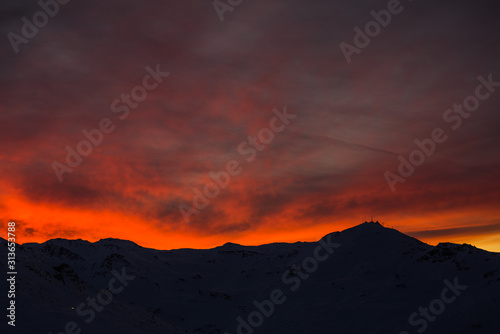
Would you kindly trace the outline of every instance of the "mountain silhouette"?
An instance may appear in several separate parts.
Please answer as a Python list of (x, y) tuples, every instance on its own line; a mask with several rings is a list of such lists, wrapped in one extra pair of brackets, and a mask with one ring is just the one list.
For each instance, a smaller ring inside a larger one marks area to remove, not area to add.
[[(17, 245), (16, 324), (14, 333), (88, 333), (208, 333), (285, 333), (289, 334), (320, 333), (498, 333), (500, 305), (500, 254), (485, 251), (466, 244), (441, 243), (435, 247), (374, 222), (366, 222), (352, 228), (328, 234), (316, 242), (276, 243), (257, 246), (246, 246), (230, 243), (210, 249), (156, 250), (142, 247), (130, 241), (115, 239), (105, 239), (92, 243), (82, 240), (55, 239), (40, 243)], [(6, 262), (1, 261), (1, 271), (7, 272)], [(6, 240), (1, 239), (2, 246), (6, 246)]]

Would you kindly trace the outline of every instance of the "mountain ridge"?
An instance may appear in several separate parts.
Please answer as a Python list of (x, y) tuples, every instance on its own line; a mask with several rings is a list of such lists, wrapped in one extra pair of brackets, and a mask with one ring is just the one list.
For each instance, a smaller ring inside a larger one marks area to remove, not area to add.
[[(380, 231), (394, 231), (403, 236), (409, 238), (416, 240), (421, 243), (432, 246), (416, 238), (401, 232), (396, 229), (383, 226), (378, 222), (365, 222), (340, 231), (331, 232), (325, 235), (317, 241), (306, 241), (284, 242), (275, 242), (257, 245), (245, 245), (232, 242), (227, 242), (221, 245), (210, 248), (183, 248), (161, 249), (142, 246), (130, 240), (117, 238), (106, 238), (93, 242), (79, 238), (77, 239), (57, 238), (49, 239), (43, 242), (32, 242), (20, 244), (15, 244), (21, 247), (50, 244), (58, 242), (80, 242), (86, 244), (105, 244), (111, 242), (125, 245), (128, 244), (133, 247), (139, 247), (145, 249), (150, 249), (160, 251), (191, 250), (206, 250), (215, 249), (223, 247), (229, 248), (230, 247), (258, 247), (270, 245), (285, 244), (290, 245), (300, 243), (312, 243), (317, 242), (331, 235), (335, 235), (339, 233), (359, 231), (363, 231), (364, 233)], [(438, 244), (469, 245), (488, 252), (500, 254), (500, 252), (495, 252), (479, 248), (470, 244), (464, 243), (461, 244), (448, 242), (439, 242)], [(0, 236), (0, 242), (3, 243), (8, 241)]]

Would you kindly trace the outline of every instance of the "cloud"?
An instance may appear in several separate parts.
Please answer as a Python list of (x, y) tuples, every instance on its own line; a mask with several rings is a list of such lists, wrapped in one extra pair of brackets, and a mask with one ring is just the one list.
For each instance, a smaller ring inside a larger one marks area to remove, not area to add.
[[(191, 242), (195, 238), (216, 241), (262, 233), (270, 236), (288, 229), (298, 237), (306, 226), (324, 234), (351, 220), (373, 215), (399, 222), (418, 215), (414, 230), (433, 230), (435, 224), (425, 220), (434, 215), (448, 219), (458, 210), (467, 219), (456, 223), (458, 229), (495, 212), (500, 197), (498, 172), (500, 165), (497, 152), (500, 92), (496, 92), (454, 133), (442, 119), (443, 112), (475, 91), (477, 76), (491, 74), (500, 81), (498, 21), (493, 0), (478, 5), (468, 1), (404, 2), (405, 9), (347, 65), (338, 45), (343, 41), (352, 42), (355, 26), (361, 26), (372, 18), (368, 12), (384, 8), (386, 3), (335, 1), (253, 1), (237, 7), (222, 24), (211, 4), (196, 1), (135, 3), (70, 2), (26, 45), (22, 45), (16, 56), (4, 37), (0, 65), (2, 100), (0, 107), (0, 183), (3, 190), (0, 201), (3, 213), (30, 223), (26, 236), (37, 240), (57, 236), (73, 235), (85, 238), (120, 235), (132, 238), (145, 227), (159, 236), (150, 242)], [(415, 147), (414, 140), (428, 138), (435, 127), (445, 128), (449, 137), (393, 195), (388, 188), (382, 173), (398, 168), (397, 155), (407, 156)], [(220, 171), (231, 158), (240, 161), (243, 170), (200, 214), (193, 216), (191, 225), (185, 225), (177, 206), (192, 203), (193, 188), (201, 188), (209, 181), (208, 173)], [(61, 184), (50, 166), (54, 160), (65, 164), (66, 146), (74, 147), (85, 138), (81, 130), (96, 128), (103, 117), (110, 118), (116, 127)], [(274, 108), (285, 106), (298, 117), (248, 164), (237, 151), (238, 145), (268, 125)], [(122, 120), (111, 109), (111, 103), (142, 83), (146, 66), (158, 65), (172, 74)], [(2, 6), (0, 32), (20, 31), (22, 16), (31, 17), (39, 6), (33, 1), (8, 1)]]
[(500, 233), (500, 223), (494, 223), (492, 224), (488, 224), (469, 226), (463, 226), (459, 227), (447, 228), (432, 230), (428, 230), (412, 231), (407, 233), (417, 238), (433, 238), (440, 237), (457, 236), (461, 236), (465, 235), (470, 236), (496, 234)]

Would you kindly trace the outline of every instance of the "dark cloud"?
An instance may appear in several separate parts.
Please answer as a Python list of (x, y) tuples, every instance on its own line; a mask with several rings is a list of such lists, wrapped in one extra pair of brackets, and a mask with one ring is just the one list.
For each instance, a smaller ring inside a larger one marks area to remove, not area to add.
[(408, 232), (408, 234), (417, 238), (431, 238), (462, 235), (467, 235), (471, 236), (478, 235), (497, 234), (500, 233), (500, 223), (494, 223), (492, 224), (488, 224), (472, 226), (466, 226), (460, 227), (431, 230), (415, 231)]

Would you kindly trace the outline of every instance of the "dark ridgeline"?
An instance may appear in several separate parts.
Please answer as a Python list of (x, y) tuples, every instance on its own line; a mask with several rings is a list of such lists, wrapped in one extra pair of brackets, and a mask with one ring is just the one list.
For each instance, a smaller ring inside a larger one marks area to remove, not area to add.
[[(26, 244), (17, 248), (18, 264), (17, 333), (64, 333), (68, 322), (71, 329), (80, 328), (82, 333), (239, 333), (285, 333), (415, 333), (424, 328), (429, 333), (497, 333), (500, 307), (500, 254), (488, 252), (471, 246), (445, 243), (433, 247), (392, 229), (385, 228), (377, 221), (371, 221), (343, 231), (331, 233), (317, 242), (277, 243), (251, 247), (229, 243), (209, 250), (184, 249), (165, 251), (143, 248), (129, 241), (106, 239), (93, 243), (81, 240), (54, 239), (41, 244)], [(2, 260), (1, 269), (6, 272), (5, 264)]]

